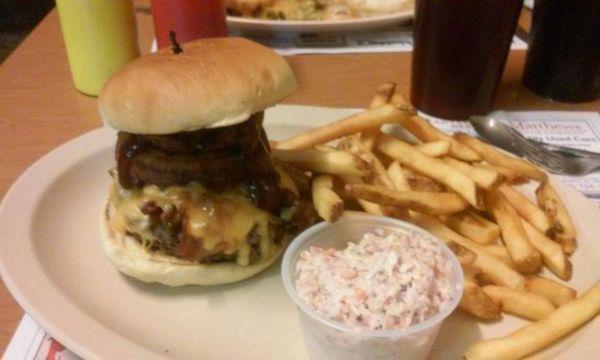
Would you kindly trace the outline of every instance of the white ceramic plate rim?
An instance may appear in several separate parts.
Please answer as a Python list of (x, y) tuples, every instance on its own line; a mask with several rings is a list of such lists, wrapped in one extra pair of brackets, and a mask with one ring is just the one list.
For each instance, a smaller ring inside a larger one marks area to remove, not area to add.
[(405, 22), (413, 18), (414, 14), (413, 8), (387, 15), (381, 15), (363, 18), (348, 19), (333, 21), (327, 21), (313, 20), (309, 21), (287, 20), (276, 20), (260, 19), (231, 16), (227, 16), (227, 23), (234, 28), (249, 30), (269, 29), (281, 31), (296, 32), (314, 32), (337, 31), (349, 31), (355, 29), (375, 28), (397, 23)]

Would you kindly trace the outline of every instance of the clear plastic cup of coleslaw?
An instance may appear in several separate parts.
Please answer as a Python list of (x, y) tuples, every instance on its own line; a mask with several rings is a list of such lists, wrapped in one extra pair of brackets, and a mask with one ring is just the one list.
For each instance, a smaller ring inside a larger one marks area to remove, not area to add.
[[(359, 359), (425, 359), (429, 354), (442, 323), (456, 308), (462, 295), (463, 274), (461, 267), (453, 253), (444, 243), (428, 232), (410, 223), (390, 218), (360, 214), (342, 218), (334, 223), (320, 223), (309, 228), (296, 237), (285, 252), (282, 263), (282, 276), (285, 288), (297, 307), (307, 353), (312, 360)], [(403, 329), (391, 329), (375, 330), (352, 327), (340, 322), (328, 318), (314, 310), (299, 296), (295, 285), (298, 277), (296, 266), (302, 252), (312, 247), (344, 249), (349, 242), (359, 242), (366, 233), (372, 232), (377, 229), (382, 229), (384, 233), (408, 234), (423, 239), (429, 239), (440, 245), (443, 254), (451, 263), (452, 273), (450, 277), (452, 284), (452, 297), (436, 314), (422, 322)]]

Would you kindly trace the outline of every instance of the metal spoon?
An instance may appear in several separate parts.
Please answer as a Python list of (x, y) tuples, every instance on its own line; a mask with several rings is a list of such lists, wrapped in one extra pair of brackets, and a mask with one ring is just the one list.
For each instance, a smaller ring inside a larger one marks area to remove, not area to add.
[(548, 144), (539, 141), (528, 139), (515, 129), (507, 124), (512, 118), (508, 113), (500, 111), (496, 111), (484, 116), (472, 116), (469, 120), (479, 135), (491, 143), (499, 147), (522, 157), (526, 158), (537, 165), (545, 168), (552, 173), (563, 175), (585, 175), (595, 171), (600, 170), (600, 154), (583, 150)]

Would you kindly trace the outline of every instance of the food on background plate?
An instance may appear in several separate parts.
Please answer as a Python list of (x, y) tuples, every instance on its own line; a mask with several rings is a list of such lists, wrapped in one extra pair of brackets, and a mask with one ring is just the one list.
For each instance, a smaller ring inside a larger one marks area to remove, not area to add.
[(147, 282), (157, 282), (173, 286), (189, 284), (213, 285), (234, 282), (247, 278), (265, 269), (279, 257), (289, 235), (312, 223), (314, 211), (310, 202), (310, 190), (295, 183), (284, 168), (274, 163), (262, 124), (264, 110), (290, 94), (295, 88), (295, 79), (287, 62), (273, 51), (250, 41), (237, 38), (222, 38), (195, 41), (181, 45), (181, 53), (163, 49), (133, 61), (108, 81), (99, 98), (101, 118), (119, 131), (116, 147), (116, 167), (105, 212), (105, 238), (103, 244), (108, 257), (121, 272)]
[(300, 298), (319, 314), (354, 328), (376, 330), (403, 329), (422, 322), (435, 315), (451, 301), (453, 292), (452, 265), (443, 253), (440, 245), (417, 234), (397, 233), (376, 228), (373, 232), (367, 233), (356, 243), (351, 242), (342, 250), (312, 246), (302, 252), (296, 265), (297, 277), (295, 286)]
[[(563, 203), (543, 171), (527, 161), (507, 154), (480, 140), (464, 134), (446, 135), (415, 114), (412, 106), (398, 93), (390, 94), (396, 87), (391, 83), (384, 83), (378, 89), (368, 110), (355, 116), (366, 120), (342, 119), (282, 141), (275, 145), (286, 149), (323, 150), (325, 146), (347, 152), (362, 160), (360, 177), (340, 175), (341, 171), (310, 166), (306, 168), (315, 174), (324, 173), (332, 176), (333, 188), (344, 202), (344, 214), (362, 210), (375, 215), (384, 215), (408, 221), (432, 233), (445, 242), (458, 258), (464, 273), (464, 289), (459, 308), (482, 320), (499, 319), (504, 312), (539, 321), (499, 340), (486, 341), (467, 350), (467, 359), (517, 359), (516, 354), (530, 354), (538, 351), (571, 332), (598, 312), (592, 311), (597, 285), (579, 300), (574, 290), (560, 282), (537, 275), (543, 264), (561, 280), (569, 281), (573, 270), (568, 255), (575, 250), (575, 228)], [(418, 143), (408, 143), (406, 138), (382, 132), (382, 123), (393, 124), (418, 139)], [(535, 180), (540, 183), (536, 192), (537, 204), (515, 185)], [(393, 105), (401, 114), (390, 121), (373, 115), (381, 112), (392, 113), (388, 105)], [(456, 199), (440, 202), (448, 194), (461, 198), (460, 207)], [(523, 339), (524, 334), (541, 337), (536, 340)], [(343, 164), (342, 168), (350, 172), (351, 164)], [(566, 314), (572, 314), (575, 319), (568, 319)], [(496, 355), (492, 349), (501, 348)]]
[(413, 5), (413, 0), (227, 0), (226, 5), (229, 15), (271, 20), (312, 21), (331, 21), (355, 18), (361, 18), (370, 17), (378, 15), (387, 15), (410, 9)]

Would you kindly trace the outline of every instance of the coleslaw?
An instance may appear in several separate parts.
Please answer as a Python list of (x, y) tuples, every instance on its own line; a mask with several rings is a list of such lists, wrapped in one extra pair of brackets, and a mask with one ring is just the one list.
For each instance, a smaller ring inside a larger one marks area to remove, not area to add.
[(452, 262), (445, 257), (441, 246), (432, 241), (413, 234), (392, 232), (386, 235), (381, 228), (372, 232), (366, 233), (358, 243), (349, 243), (343, 251), (332, 248), (326, 249), (312, 246), (302, 252), (296, 266), (298, 276), (295, 284), (299, 297), (317, 312), (328, 318), (359, 329), (403, 329), (431, 318), (453, 299)]

